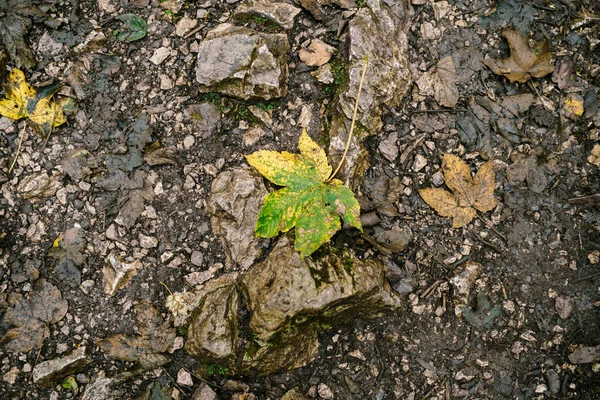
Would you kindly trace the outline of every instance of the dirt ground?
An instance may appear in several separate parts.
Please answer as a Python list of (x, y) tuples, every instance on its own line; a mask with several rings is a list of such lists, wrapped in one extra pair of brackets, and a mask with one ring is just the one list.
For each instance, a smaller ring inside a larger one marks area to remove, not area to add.
[[(156, 383), (173, 398), (190, 399), (197, 387), (207, 384), (222, 399), (279, 399), (293, 387), (308, 398), (363, 399), (600, 399), (599, 356), (586, 363), (571, 356), (578, 344), (591, 349), (600, 344), (600, 216), (597, 197), (582, 198), (600, 193), (600, 155), (592, 156), (600, 131), (597, 92), (600, 82), (600, 3), (593, 1), (414, 1), (409, 33), (408, 61), (415, 82), (449, 55), (456, 66), (457, 102), (449, 108), (415, 83), (401, 105), (383, 105), (383, 128), (366, 140), (371, 162), (357, 194), (364, 212), (376, 210), (381, 222), (365, 231), (376, 238), (378, 230), (403, 229), (412, 237), (405, 249), (389, 256), (349, 230), (333, 238), (335, 245), (352, 247), (361, 256), (374, 255), (403, 270), (407, 308), (377, 319), (362, 319), (320, 331), (320, 355), (306, 367), (265, 377), (237, 377), (218, 365), (200, 365), (181, 348), (165, 353), (170, 362), (120, 383), (111, 396), (119, 399), (166, 398), (147, 389)], [(48, 329), (39, 348), (19, 353), (0, 346), (0, 397), (7, 399), (81, 399), (81, 392), (100, 375), (112, 376), (132, 369), (132, 362), (110, 360), (96, 342), (110, 334), (136, 334), (135, 306), (147, 301), (167, 319), (166, 296), (187, 287), (189, 274), (210, 271), (211, 278), (224, 273), (227, 262), (220, 239), (213, 233), (206, 201), (217, 173), (246, 163), (243, 155), (265, 148), (295, 152), (301, 130), (297, 125), (303, 105), (311, 106), (319, 133), (329, 126), (328, 102), (333, 101), (340, 81), (322, 85), (310, 73), (315, 70), (299, 60), (298, 52), (306, 40), (318, 37), (336, 49), (331, 62), (343, 72), (346, 52), (344, 22), (354, 14), (334, 1), (324, 3), (327, 17), (320, 21), (303, 8), (287, 33), (291, 46), (287, 96), (266, 101), (244, 101), (199, 91), (195, 76), (196, 48), (211, 28), (227, 20), (240, 2), (234, 0), (185, 2), (176, 14), (156, 1), (47, 1), (48, 17), (34, 17), (26, 38), (38, 63), (24, 74), (34, 85), (56, 79), (67, 86), (59, 93), (78, 97), (78, 113), (52, 132), (47, 143), (28, 128), (13, 173), (7, 174), (17, 149), (23, 123), (0, 118), (0, 250), (0, 317), (33, 294), (43, 278), (59, 290), (69, 309), (58, 321), (46, 321), (18, 332), (18, 341)], [(467, 162), (474, 173), (486, 160), (495, 160), (497, 206), (463, 228), (451, 229), (451, 220), (436, 213), (419, 195), (418, 189), (440, 185), (441, 155), (451, 152)], [(532, 44), (548, 39), (554, 65), (564, 64), (567, 71), (515, 83), (494, 73), (482, 59), (509, 55), (509, 47), (501, 34), (506, 25), (522, 30)], [(80, 393), (62, 387), (63, 377), (44, 386), (33, 383), (32, 369), (41, 362), (59, 358), (85, 345), (93, 361), (73, 373)], [(156, 166), (119, 156), (140, 144), (127, 139), (133, 130), (168, 149), (169, 163)], [(110, 254), (117, 254), (124, 264), (140, 263), (137, 272), (125, 286), (107, 295), (104, 271)], [(131, 11), (148, 22), (148, 35), (140, 41), (121, 42), (112, 33), (121, 23), (113, 18)], [(185, 109), (202, 101), (216, 104), (222, 117), (212, 133), (203, 135)], [(24, 199), (22, 180), (45, 174), (53, 195)], [(75, 149), (87, 149), (84, 178), (74, 179), (65, 172), (64, 160)], [(478, 274), (471, 275), (466, 307), (461, 314), (458, 278), (466, 266), (479, 264)], [(57, 254), (55, 239), (65, 240), (70, 228), (77, 228), (84, 244)], [(202, 21), (197, 28), (180, 37), (174, 27), (184, 16)], [(252, 104), (271, 114), (269, 127), (248, 110)], [(106, 39), (82, 46), (90, 32), (104, 32)], [(118, 163), (125, 174), (111, 184), (106, 179)], [(252, 28), (269, 29), (260, 18), (241, 22)], [(258, 125), (263, 135), (253, 142), (246, 132)], [(5, 318), (0, 325), (0, 337), (14, 328)], [(579, 116), (565, 110), (571, 100), (580, 105)], [(131, 227), (114, 222), (138, 213)], [(166, 48), (165, 59), (151, 61), (158, 48)], [(510, 100), (527, 105), (511, 114)], [(10, 15), (0, 1), (0, 18)], [(182, 377), (182, 370), (192, 375), (191, 383)], [(138, 178), (145, 183), (126, 190)]]

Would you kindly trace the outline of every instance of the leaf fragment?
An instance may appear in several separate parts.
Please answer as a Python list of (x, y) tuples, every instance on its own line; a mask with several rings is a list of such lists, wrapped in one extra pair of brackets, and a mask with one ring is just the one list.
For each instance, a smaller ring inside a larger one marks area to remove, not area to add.
[(551, 63), (552, 55), (550, 48), (549, 41), (536, 42), (532, 49), (528, 45), (528, 38), (521, 34), (520, 30), (507, 28), (502, 31), (502, 35), (506, 38), (510, 51), (510, 56), (504, 59), (496, 58), (488, 59), (484, 59), (484, 63), (496, 74), (505, 76), (512, 82), (525, 82), (533, 77), (538, 78), (549, 74), (554, 71), (554, 67)]
[(489, 161), (481, 166), (473, 179), (467, 164), (455, 155), (445, 154), (442, 161), (442, 168), (446, 184), (451, 189), (452, 193), (440, 188), (427, 188), (419, 190), (420, 195), (426, 203), (442, 216), (453, 218), (452, 228), (459, 228), (467, 225), (476, 215), (477, 210), (484, 212), (492, 210), (496, 206), (498, 201), (493, 195), (495, 184), (495, 175), (493, 161)]
[(147, 35), (148, 26), (145, 20), (135, 14), (130, 13), (124, 14), (117, 17), (116, 18), (125, 24), (119, 29), (115, 29), (113, 33), (120, 41), (125, 42), (132, 42), (143, 38)]
[(304, 257), (311, 254), (334, 235), (341, 228), (340, 217), (346, 223), (362, 231), (360, 220), (360, 207), (351, 190), (346, 187), (337, 179), (326, 181), (331, 174), (332, 168), (328, 163), (325, 153), (308, 135), (305, 128), (299, 140), (300, 154), (262, 150), (246, 156), (247, 162), (274, 184), (285, 187), (266, 196), (257, 221), (255, 231), (257, 236), (268, 238), (274, 237), (280, 232), (286, 232), (295, 227), (296, 231), (295, 249)]

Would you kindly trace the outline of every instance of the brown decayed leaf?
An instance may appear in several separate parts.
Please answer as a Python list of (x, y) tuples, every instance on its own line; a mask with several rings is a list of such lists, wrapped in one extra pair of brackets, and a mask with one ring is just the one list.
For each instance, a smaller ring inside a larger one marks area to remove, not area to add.
[(419, 193), (426, 203), (436, 210), (440, 215), (447, 217), (453, 217), (453, 228), (459, 228), (468, 224), (476, 215), (477, 210), (484, 212), (492, 210), (497, 205), (497, 200), (493, 196), (495, 185), (495, 178), (493, 161), (489, 161), (482, 165), (473, 179), (467, 164), (459, 158), (450, 154), (445, 154), (442, 163), (442, 168), (447, 186), (451, 189), (453, 193), (437, 188), (428, 188), (419, 190)]
[(459, 80), (454, 61), (451, 55), (441, 59), (436, 66), (436, 75), (434, 81), (435, 82), (433, 87), (434, 93), (434, 97), (439, 104), (446, 107), (453, 107), (457, 104), (459, 96), (458, 88), (456, 85)]
[(66, 300), (62, 299), (62, 295), (58, 288), (47, 282), (41, 280), (36, 288), (28, 299), (21, 298), (14, 306), (6, 311), (3, 321), (5, 324), (15, 326), (15, 328), (9, 330), (0, 341), (8, 351), (22, 352), (26, 352), (34, 348), (40, 348), (44, 340), (51, 335), (47, 324), (59, 322), (66, 314), (68, 309), (68, 304)]
[(160, 353), (165, 352), (172, 344), (176, 335), (175, 329), (171, 327), (170, 321), (166, 321), (161, 318), (159, 312), (148, 303), (142, 302), (136, 308), (137, 317), (136, 324), (138, 327), (139, 335), (118, 334), (109, 336), (99, 341), (98, 344), (101, 348), (110, 358), (118, 360), (134, 362), (139, 362), (143, 369), (151, 369), (165, 364), (170, 360)]
[(549, 48), (549, 41), (537, 42), (532, 50), (528, 45), (528, 39), (521, 34), (519, 30), (507, 28), (503, 30), (502, 34), (507, 40), (510, 50), (510, 56), (504, 59), (496, 58), (483, 60), (486, 65), (496, 74), (505, 76), (512, 82), (525, 82), (533, 77), (537, 78), (542, 77), (553, 72), (555, 67), (551, 64), (552, 54)]

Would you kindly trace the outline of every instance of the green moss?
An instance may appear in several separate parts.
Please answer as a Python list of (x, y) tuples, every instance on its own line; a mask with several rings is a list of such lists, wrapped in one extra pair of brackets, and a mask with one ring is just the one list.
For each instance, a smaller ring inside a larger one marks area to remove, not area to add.
[(233, 118), (238, 121), (243, 120), (247, 121), (251, 123), (258, 123), (259, 121), (245, 105), (239, 104), (238, 104), (233, 111)]
[(215, 375), (228, 376), (233, 375), (233, 372), (226, 366), (216, 363), (200, 363), (196, 369), (195, 373), (207, 379), (214, 377)]
[(367, 5), (367, 1), (365, 0), (357, 0), (357, 4), (358, 8), (363, 8)]
[(269, 32), (276, 32), (281, 30), (281, 28), (276, 22), (269, 18), (261, 14), (253, 13), (247, 13), (243, 14), (236, 15), (236, 20), (238, 23), (245, 24), (254, 25), (262, 31)]
[(333, 82), (329, 84), (321, 86), (321, 90), (326, 97), (332, 98), (336, 95), (341, 93), (348, 80), (346, 74), (346, 63), (341, 60), (335, 60), (330, 63), (331, 65), (331, 70), (333, 77)]
[(187, 337), (189, 332), (188, 331), (188, 327), (187, 325), (185, 326), (181, 326), (177, 328), (177, 332), (178, 336), (185, 338)]
[(222, 103), (223, 97), (218, 93), (212, 92), (208, 92), (210, 93), (204, 93), (200, 95), (201, 100), (218, 106), (222, 105)]
[(269, 103), (265, 103), (259, 102), (261, 103), (257, 103), (256, 106), (257, 107), (267, 112), (273, 110), (275, 106), (273, 103), (267, 102)]

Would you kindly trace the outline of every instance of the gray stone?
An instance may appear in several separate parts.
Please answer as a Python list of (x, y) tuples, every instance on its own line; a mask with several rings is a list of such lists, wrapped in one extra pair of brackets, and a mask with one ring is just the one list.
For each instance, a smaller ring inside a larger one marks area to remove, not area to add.
[(290, 46), (286, 35), (263, 33), (244, 27), (238, 27), (227, 23), (220, 25), (208, 32), (204, 41), (199, 44), (196, 71), (196, 79), (200, 85), (200, 92), (216, 92), (244, 99), (268, 99), (285, 96), (287, 92), (287, 84), (288, 70), (287, 63), (289, 56)]
[(233, 15), (235, 19), (243, 21), (253, 16), (260, 16), (265, 18), (285, 29), (291, 29), (293, 26), (295, 16), (302, 10), (287, 3), (279, 2), (275, 2), (268, 0), (249, 0), (249, 1), (237, 7)]
[(575, 364), (583, 364), (595, 362), (600, 360), (600, 345), (596, 346), (590, 346), (578, 345), (568, 357), (570, 363)]
[(64, 357), (43, 362), (40, 363), (35, 366), (32, 374), (34, 383), (43, 386), (51, 385), (60, 383), (60, 380), (66, 376), (77, 372), (90, 363), (91, 358), (86, 355), (87, 348), (84, 346), (79, 348), (70, 354)]
[(229, 275), (224, 276), (209, 282), (205, 287), (198, 290), (195, 294), (194, 304), (190, 305), (194, 316), (188, 327), (188, 335), (185, 348), (188, 353), (203, 360), (213, 361), (233, 368), (237, 359), (238, 337), (238, 323), (237, 316), (239, 297), (235, 284), (235, 276)]
[(393, 253), (400, 252), (404, 250), (409, 243), (412, 238), (412, 236), (408, 230), (402, 229), (395, 227), (391, 229), (384, 229), (380, 227), (374, 227), (374, 239), (384, 247), (388, 249)]
[(197, 266), (201, 266), (203, 263), (204, 256), (203, 255), (200, 251), (194, 250), (191, 255), (191, 257), (190, 261), (193, 265)]
[(410, 88), (411, 76), (407, 58), (408, 39), (407, 32), (411, 22), (412, 8), (407, 0), (392, 1), (378, 0), (369, 0), (366, 7), (359, 9), (356, 15), (349, 23), (349, 57), (346, 73), (348, 82), (340, 96), (330, 130), (330, 145), (329, 154), (334, 160), (334, 165), (338, 163), (346, 143), (361, 76), (366, 57), (368, 57), (368, 66), (361, 94), (357, 118), (359, 128), (355, 130), (355, 137), (348, 152), (346, 161), (341, 171), (340, 177), (353, 188), (357, 187), (368, 166), (368, 153), (361, 143), (365, 137), (377, 133), (382, 126), (381, 113), (381, 105), (392, 107), (398, 106)]
[(391, 292), (389, 285), (385, 279), (385, 268), (380, 261), (373, 259), (360, 260), (348, 250), (325, 250), (325, 254), (315, 261), (309, 258), (301, 258), (285, 236), (279, 241), (266, 260), (250, 269), (242, 278), (242, 284), (248, 308), (252, 313), (250, 327), (258, 341), (267, 342), (285, 330), (297, 330), (308, 320), (321, 317), (329, 324), (336, 324), (355, 317), (374, 317), (386, 310), (392, 310), (402, 306), (402, 300)]
[(199, 386), (192, 395), (191, 400), (215, 400), (217, 399), (217, 395), (213, 389), (209, 387), (206, 383), (201, 383)]
[(18, 185), (17, 189), (22, 195), (24, 199), (29, 199), (34, 202), (44, 197), (48, 197), (53, 196), (60, 187), (61, 189), (61, 184), (58, 176), (48, 176), (47, 172), (43, 172), (38, 175), (31, 175), (24, 177)]
[(478, 263), (470, 261), (455, 269), (454, 275), (450, 279), (450, 283), (453, 287), (454, 295), (455, 315), (459, 317), (462, 315), (461, 308), (467, 306), (470, 292), (482, 269), (482, 266)]
[(334, 395), (332, 391), (326, 384), (322, 383), (321, 382), (318, 386), (318, 393), (321, 398), (328, 400), (330, 400), (334, 399)]
[(211, 223), (214, 233), (221, 237), (227, 256), (227, 266), (232, 269), (236, 263), (244, 269), (248, 268), (262, 252), (258, 245), (260, 240), (254, 236), (254, 230), (258, 215), (263, 199), (267, 192), (261, 177), (257, 172), (248, 168), (235, 168), (220, 173), (213, 182), (211, 188), (211, 194), (208, 200), (208, 211), (212, 213)]

